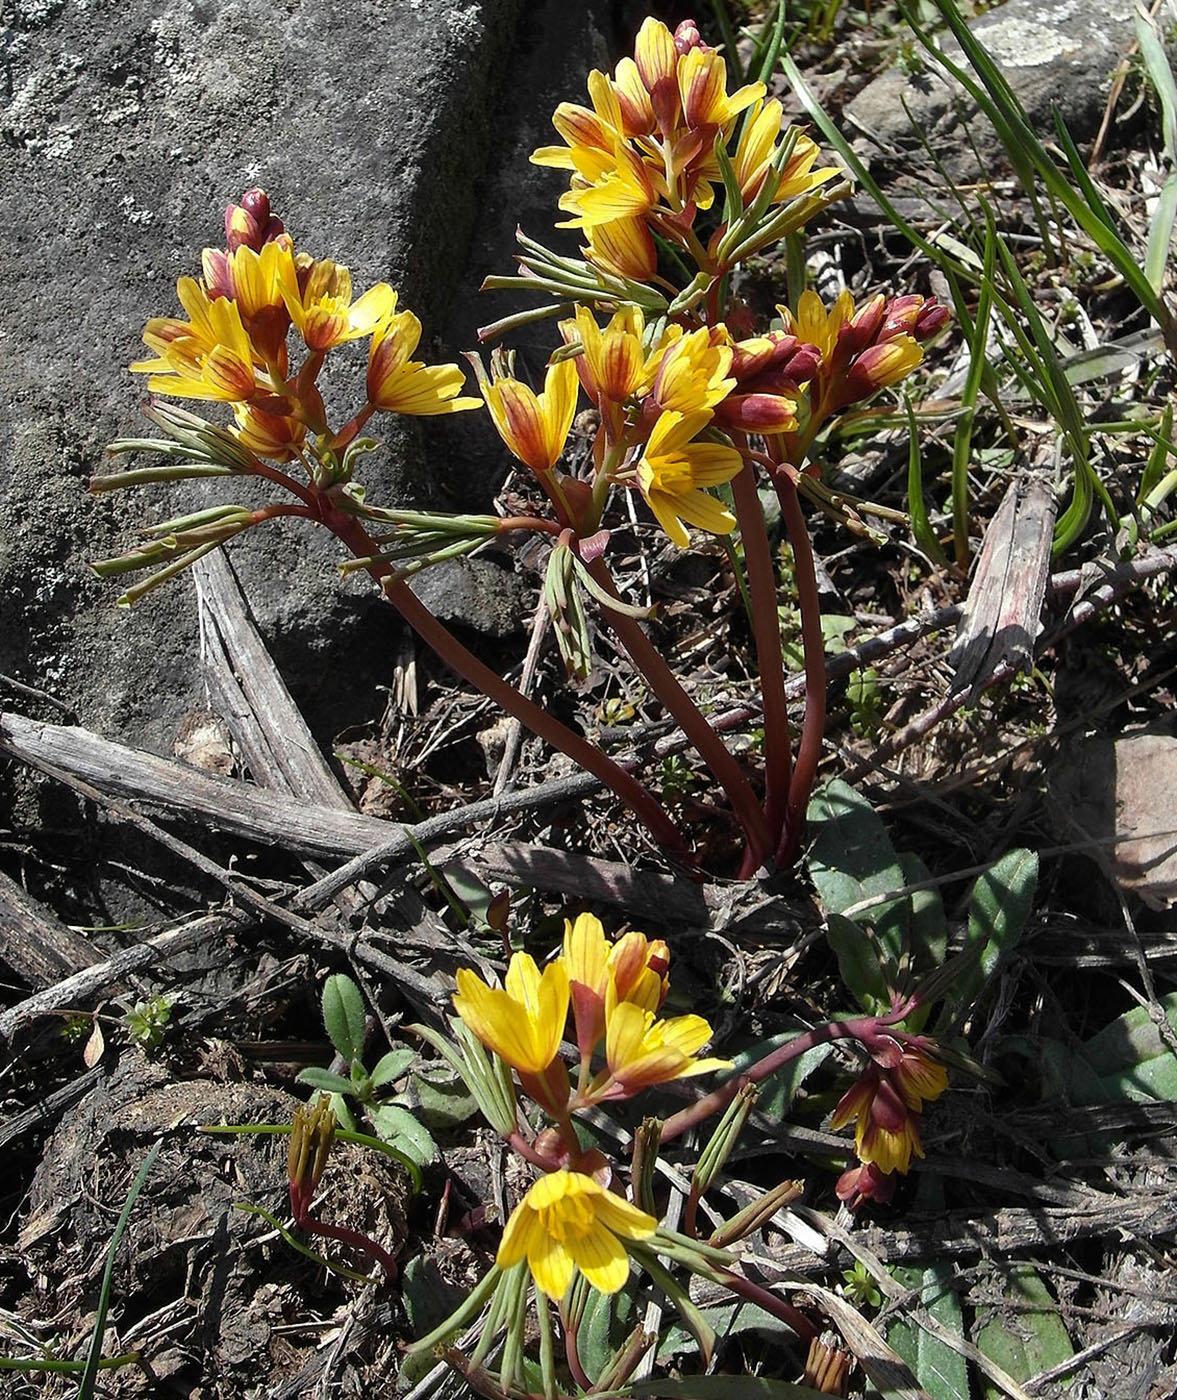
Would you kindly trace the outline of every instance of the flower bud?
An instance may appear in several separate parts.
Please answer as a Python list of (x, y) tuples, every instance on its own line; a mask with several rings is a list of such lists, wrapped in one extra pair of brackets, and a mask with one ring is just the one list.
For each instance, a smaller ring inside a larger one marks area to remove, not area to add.
[(677, 52), (681, 56), (693, 48), (700, 47), (705, 49), (709, 47), (703, 43), (699, 29), (693, 19), (686, 19), (679, 24), (674, 32), (674, 42)]
[(926, 300), (917, 317), (912, 332), (914, 338), (922, 344), (940, 332), (951, 318), (951, 310), (933, 297)]
[(228, 250), (232, 253), (238, 246), (246, 245), (258, 252), (265, 243), (275, 238), (285, 230), (282, 222), (272, 215), (268, 196), (261, 188), (254, 187), (244, 192), (239, 205), (230, 204), (225, 209), (225, 230)]
[(856, 1211), (866, 1199), (885, 1204), (893, 1198), (898, 1176), (893, 1172), (883, 1173), (874, 1162), (868, 1162), (849, 1169), (839, 1177), (835, 1190), (838, 1197), (852, 1211)]

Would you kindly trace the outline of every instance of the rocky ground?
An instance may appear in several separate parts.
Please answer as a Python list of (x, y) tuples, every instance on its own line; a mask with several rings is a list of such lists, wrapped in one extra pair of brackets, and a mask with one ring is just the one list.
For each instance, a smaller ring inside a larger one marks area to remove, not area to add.
[[(298, 1255), (241, 1201), (284, 1212), (284, 1141), (200, 1133), (214, 1125), (289, 1122), (301, 1066), (329, 1063), (317, 998), (325, 974), (347, 969), (369, 993), (373, 1044), (444, 1008), (455, 967), (493, 959), (495, 947), (456, 925), (401, 830), (405, 821), (466, 899), (506, 884), (519, 928), (549, 942), (564, 910), (585, 904), (672, 940), (684, 998), (712, 1014), (721, 1038), (778, 1033), (838, 996), (816, 908), (803, 879), (763, 888), (683, 883), (624, 817), (431, 661), (362, 582), (338, 580), (329, 546), (309, 531), (256, 532), (194, 585), (187, 577), (125, 614), (85, 562), (124, 547), (145, 503), (85, 494), (110, 439), (139, 432), (129, 363), (147, 317), (172, 311), (174, 284), (218, 238), (222, 206), (249, 185), (265, 186), (302, 245), (349, 263), (358, 286), (387, 278), (423, 319), (432, 355), (452, 360), (507, 304), (475, 293), (484, 275), (509, 270), (515, 223), (546, 237), (559, 181), (527, 163), (559, 100), (580, 100), (586, 71), (625, 52), (641, 14), (629, 4), (432, 0), (287, 5), (12, 2), (0, 7), (7, 85), (0, 121), (0, 399), (0, 731), (6, 751), (0, 881), (5, 1178), (0, 1241), (0, 1357), (85, 1355), (112, 1230), (149, 1148), (163, 1143), (120, 1248), (103, 1354), (141, 1353), (145, 1363), (103, 1373), (97, 1394), (238, 1398), (392, 1392), (402, 1343), (428, 1329), (493, 1255), (504, 1160), (451, 1105), (426, 1104), (441, 1151), (418, 1190), (383, 1159), (349, 1148), (335, 1160), (331, 1211), (400, 1251), (404, 1287), (359, 1287)], [(1020, 844), (1040, 851), (1043, 871), (1029, 933), (971, 1032), (971, 1049), (1004, 1084), (960, 1085), (929, 1120), (928, 1159), (893, 1207), (850, 1222), (831, 1195), (838, 1141), (823, 1130), (819, 1093), (793, 1123), (761, 1125), (762, 1153), (744, 1174), (756, 1186), (800, 1174), (828, 1238), (783, 1241), (775, 1267), (834, 1288), (857, 1257), (883, 1262), (885, 1312), (957, 1331), (975, 1397), (1004, 1391), (970, 1348), (996, 1315), (1023, 1347), (1000, 1372), (1038, 1378), (1012, 1394), (1161, 1398), (1174, 1389), (1173, 1010), (1172, 714), (1177, 604), (1166, 570), (1128, 577), (1112, 602), (1035, 661), (1036, 673), (966, 711), (936, 712), (950, 687), (945, 638), (931, 630), (879, 658), (872, 695), (836, 690), (826, 770), (869, 791), (900, 850), (915, 850), (946, 884), (950, 918), (960, 922), (967, 872)], [(923, 229), (940, 219), (930, 166), (904, 110), (923, 124), (938, 163), (960, 182), (992, 177), (1013, 227), (1019, 200), (986, 127), (913, 59), (887, 6), (846, 6), (828, 41), (800, 41), (796, 58), (869, 164)], [(1045, 135), (1053, 100), (1080, 142), (1102, 142), (1101, 179), (1131, 189), (1160, 145), (1137, 75), (1102, 134), (1114, 70), (1134, 37), (1129, 3), (1007, 1), (973, 22)], [(748, 672), (735, 583), (719, 547), (687, 559), (658, 555), (648, 585), (661, 604), (658, 632), (697, 688), (738, 703)], [(483, 509), (506, 475), (505, 455), (480, 424), (456, 419), (397, 433), (364, 475), (376, 499)], [(881, 550), (818, 525), (830, 611), (847, 620), (850, 644), (964, 599), (967, 582), (919, 571), (896, 541)], [(494, 554), (422, 578), (421, 595), (497, 668), (518, 675), (538, 598), (529, 563)], [(867, 198), (857, 194), (815, 232), (821, 276), (863, 287), (935, 289)], [(584, 727), (648, 753), (668, 729), (609, 654), (584, 691), (564, 691), (552, 651), (540, 655), (535, 693)], [(1138, 1004), (1157, 1043), (1141, 1082), (1118, 1098), (1089, 1093), (1065, 1067)], [(800, 1369), (789, 1339), (735, 1326), (719, 1369), (793, 1379)], [(907, 446), (892, 434), (848, 464), (898, 500)], [(721, 851), (731, 832), (688, 776), (680, 800), (704, 846)], [(1076, 294), (1100, 339), (1141, 329), (1097, 286)], [(0, 1395), (71, 1394), (77, 1376), (0, 1372)], [(135, 1037), (127, 1012), (170, 997), (161, 1035)], [(975, 536), (1004, 494), (1000, 470), (985, 468)], [(543, 327), (514, 340), (532, 374), (549, 353)], [(1110, 557), (1113, 542), (1093, 533), (1063, 569)], [(383, 858), (333, 884), (330, 870), (383, 844)], [(1173, 388), (1171, 365), (1138, 389), (1157, 406)], [(947, 1269), (959, 1307), (943, 1312), (929, 1282)], [(769, 300), (783, 272), (769, 260), (758, 292)], [(948, 342), (935, 374), (949, 373), (960, 342)]]

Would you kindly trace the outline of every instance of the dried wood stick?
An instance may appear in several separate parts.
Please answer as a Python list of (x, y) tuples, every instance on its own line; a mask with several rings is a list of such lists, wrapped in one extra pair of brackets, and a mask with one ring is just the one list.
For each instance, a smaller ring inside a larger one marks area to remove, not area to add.
[(304, 798), (320, 806), (354, 810), (304, 721), (250, 616), (247, 602), (224, 551), (217, 549), (192, 566), (197, 595), (201, 653), (207, 679), (221, 713), (242, 750), (255, 781), (264, 788)]
[(26, 981), (35, 987), (49, 985), (103, 959), (103, 953), (81, 934), (66, 926), (5, 874), (0, 873), (0, 958)]
[(35, 766), (47, 764), (83, 779), (105, 793), (154, 802), (192, 814), (240, 836), (305, 854), (335, 858), (361, 853), (388, 838), (389, 825), (372, 817), (266, 792), (250, 784), (213, 776), (179, 763), (102, 738), (80, 727), (44, 724), (6, 710), (0, 714), (0, 749)]
[(169, 957), (199, 946), (239, 923), (242, 916), (207, 915), (127, 948), (44, 989), (0, 1013), (0, 1036), (10, 1040), (22, 1026), (41, 1016), (87, 1002), (133, 974)]

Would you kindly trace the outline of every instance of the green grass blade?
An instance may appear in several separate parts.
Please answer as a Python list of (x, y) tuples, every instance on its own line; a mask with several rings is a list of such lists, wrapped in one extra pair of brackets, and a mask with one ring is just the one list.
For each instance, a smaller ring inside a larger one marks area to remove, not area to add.
[(954, 435), (951, 486), (954, 550), (957, 566), (967, 570), (969, 556), (968, 535), (968, 468), (971, 455), (972, 428), (980, 385), (987, 369), (991, 372), (987, 355), (989, 328), (991, 318), (997, 235), (991, 214), (986, 209), (986, 234), (977, 308), (970, 345), (970, 363), (961, 401), (961, 414)]
[(1167, 177), (1156, 205), (1150, 225), (1144, 267), (1145, 274), (1150, 284), (1159, 294), (1163, 286), (1165, 271), (1173, 238), (1174, 226), (1177, 221), (1177, 170)]
[(1163, 44), (1157, 31), (1155, 20), (1138, 11), (1135, 16), (1136, 33), (1143, 62), (1161, 105), (1163, 139), (1171, 170), (1164, 184), (1150, 223), (1144, 269), (1146, 278), (1156, 293), (1160, 296), (1177, 216), (1177, 84)]
[(731, 81), (738, 85), (746, 81), (741, 59), (738, 50), (736, 33), (731, 21), (726, 0), (712, 0), (712, 6), (724, 50), (724, 54), (731, 76)]
[(163, 1146), (162, 1138), (150, 1150), (133, 1183), (111, 1238), (99, 1296), (93, 1335), (77, 1394), (77, 1400), (93, 1400), (96, 1381), (100, 1365), (106, 1318), (109, 1310), (114, 1266), (117, 1250), (136, 1200)]
[(922, 464), (918, 429), (911, 401), (909, 397), (904, 401), (909, 428), (909, 449), (907, 499), (912, 534), (916, 542), (926, 555), (937, 564), (944, 565), (947, 561), (929, 519), (924, 496)]
[(994, 125), (1010, 159), (1037, 210), (1037, 190), (1030, 170), (1036, 172), (1049, 196), (1063, 206), (1114, 267), (1143, 306), (1164, 330), (1169, 348), (1177, 354), (1177, 322), (1149, 282), (1137, 255), (1089, 204), (1084, 194), (1073, 186), (1037, 138), (1021, 104), (996, 65), (966, 24), (954, 0), (933, 0), (981, 82), (976, 82), (938, 48), (916, 19), (905, 0), (899, 2), (906, 22), (934, 60), (956, 79)]
[[(756, 70), (756, 76), (758, 80), (767, 84), (769, 78), (775, 70), (784, 47), (784, 39), (786, 16), (786, 7), (785, 0), (781, 0), (777, 7), (772, 35), (764, 45), (759, 64)], [(765, 31), (762, 28), (761, 36)]]

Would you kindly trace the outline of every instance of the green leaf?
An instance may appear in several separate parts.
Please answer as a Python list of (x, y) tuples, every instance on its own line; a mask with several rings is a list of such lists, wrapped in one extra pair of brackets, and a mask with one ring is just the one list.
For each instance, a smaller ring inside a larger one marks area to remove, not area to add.
[[(919, 1382), (934, 1400), (970, 1400), (968, 1373), (964, 1356), (913, 1321), (898, 1319), (887, 1328), (886, 1340), (911, 1367)], [(890, 1271), (904, 1288), (918, 1290), (919, 1305), (937, 1322), (954, 1335), (963, 1335), (963, 1320), (959, 1298), (951, 1286), (952, 1271), (947, 1263), (938, 1263), (923, 1271), (917, 1268), (897, 1266)]]
[(451, 1076), (434, 1072), (429, 1074), (419, 1073), (412, 1077), (411, 1084), (421, 1116), (431, 1127), (448, 1128), (467, 1121), (479, 1112), (477, 1100), (464, 1080), (455, 1075)]
[(638, 1322), (634, 1290), (624, 1289), (614, 1295), (606, 1295), (589, 1286), (577, 1338), (579, 1358), (590, 1380), (597, 1381)]
[(407, 1047), (397, 1047), (386, 1053), (375, 1066), (371, 1076), (372, 1087), (377, 1088), (401, 1078), (416, 1058), (415, 1051)]
[(296, 1077), (296, 1082), (301, 1083), (330, 1094), (349, 1095), (355, 1093), (355, 1087), (351, 1080), (318, 1066), (309, 1066), (300, 1071)]
[(426, 1165), (435, 1158), (437, 1151), (436, 1143), (428, 1129), (403, 1107), (393, 1104), (375, 1106), (368, 1113), (378, 1137), (404, 1154), (419, 1165)]
[(837, 959), (840, 978), (845, 986), (862, 1008), (873, 1014), (883, 1012), (890, 1003), (878, 945), (870, 933), (857, 923), (841, 914), (831, 913), (826, 918), (826, 938)]
[[(1007, 1281), (1006, 1298), (1017, 1307), (1006, 1314), (998, 1307), (980, 1328), (976, 1340), (979, 1350), (1021, 1383), (1068, 1360), (1074, 1353), (1070, 1338), (1059, 1316), (1057, 1304), (1034, 1268), (1028, 1264), (1012, 1265)], [(1005, 1393), (986, 1382), (985, 1391), (986, 1400), (999, 1400)]]
[[(805, 1081), (828, 1057), (834, 1049), (832, 1043), (815, 1046), (788, 1063), (761, 1083), (759, 1096), (756, 1103), (756, 1111), (771, 1120), (785, 1120), (790, 1113), (797, 1094)], [(800, 1027), (794, 1034), (801, 1034)]]
[(334, 974), (325, 981), (322, 996), (322, 1011), (325, 1028), (331, 1042), (339, 1054), (350, 1063), (362, 1059), (366, 1033), (366, 1021), (363, 997), (356, 983), (344, 974)]
[[(883, 824), (867, 801), (845, 783), (837, 779), (818, 790), (811, 801), (807, 815), (811, 840), (809, 871), (828, 915), (841, 915), (867, 901), (875, 900), (905, 886), (904, 870)], [(908, 939), (910, 906), (907, 899), (884, 901), (850, 916), (856, 924), (873, 926), (876, 947), (875, 962), (882, 958), (886, 966), (880, 978), (884, 987), (893, 977)], [(835, 933), (830, 919), (831, 941), (840, 940), (846, 951), (837, 951), (849, 989), (877, 997), (879, 983), (866, 969), (866, 944), (850, 950), (850, 931), (841, 923)]]
[(992, 975), (1001, 957), (1009, 952), (1020, 938), (1032, 909), (1038, 874), (1038, 858), (1035, 852), (1020, 848), (1007, 853), (975, 882), (967, 920), (969, 944), (981, 947), (980, 959), (961, 975), (954, 985), (954, 993), (962, 1003), (975, 998), (986, 979)]
[[(930, 884), (926, 889), (914, 891), (909, 897), (910, 907), (910, 947), (914, 965), (918, 971), (930, 970), (943, 964), (947, 953), (947, 920), (939, 890)], [(903, 873), (905, 885), (909, 886), (931, 881), (930, 873), (920, 858), (913, 853), (902, 853), (899, 858)]]
[[(1084, 1058), (1098, 1079), (1099, 1102), (1177, 1100), (1177, 1059), (1149, 1015), (1149, 1008), (1141, 1006), (1133, 1009), (1111, 1022), (1084, 1044)], [(1161, 1005), (1170, 1026), (1177, 1030), (1177, 992), (1161, 998)]]

